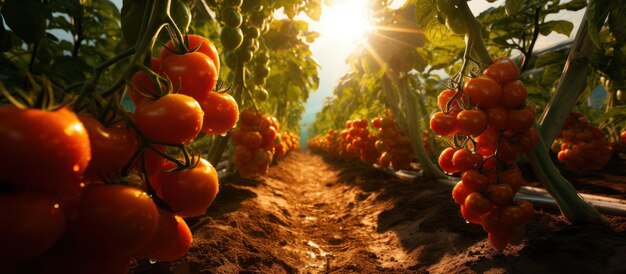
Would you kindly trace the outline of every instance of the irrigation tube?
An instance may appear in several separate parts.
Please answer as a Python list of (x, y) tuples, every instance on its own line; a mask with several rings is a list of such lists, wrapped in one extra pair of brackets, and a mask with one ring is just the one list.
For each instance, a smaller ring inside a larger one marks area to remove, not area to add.
[[(602, 213), (606, 214), (622, 216), (626, 216), (626, 200), (619, 199), (589, 194), (579, 194), (585, 201), (593, 206)], [(559, 208), (556, 202), (545, 189), (533, 187), (523, 186), (516, 195), (516, 199), (521, 199), (530, 201), (535, 206), (546, 208)], [(399, 171), (395, 171), (390, 168), (383, 168), (376, 164), (374, 164), (374, 168), (378, 169), (403, 181), (412, 181), (416, 179), (420, 176), (420, 172), (403, 170)], [(447, 179), (438, 179), (437, 182), (454, 187), (460, 179), (456, 177), (450, 177)]]

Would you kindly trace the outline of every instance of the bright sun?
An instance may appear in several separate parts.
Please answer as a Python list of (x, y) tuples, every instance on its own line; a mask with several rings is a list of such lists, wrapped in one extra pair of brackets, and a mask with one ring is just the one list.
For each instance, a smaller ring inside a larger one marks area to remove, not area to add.
[(323, 9), (322, 16), (319, 22), (319, 31), (321, 35), (325, 37), (341, 44), (352, 44), (363, 39), (365, 35), (372, 27), (368, 13), (367, 5), (368, 1), (362, 0), (332, 0), (325, 2), (330, 2), (330, 6), (324, 5)]

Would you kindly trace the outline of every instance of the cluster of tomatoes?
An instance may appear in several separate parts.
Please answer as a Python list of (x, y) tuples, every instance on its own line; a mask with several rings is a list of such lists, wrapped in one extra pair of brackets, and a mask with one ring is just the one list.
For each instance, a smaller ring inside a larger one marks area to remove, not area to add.
[(379, 117), (372, 120), (372, 126), (378, 129), (377, 136), (379, 140), (375, 143), (376, 150), (381, 154), (378, 162), (381, 166), (386, 167), (392, 166), (395, 170), (406, 169), (410, 169), (410, 165), (414, 154), (410, 139), (401, 131), (395, 122), (393, 117), (389, 114), (385, 117)]
[(233, 162), (239, 171), (240, 175), (245, 178), (248, 178), (260, 175), (266, 175), (272, 162), (276, 148), (275, 140), (280, 129), (277, 119), (268, 115), (264, 115), (252, 110), (245, 110), (240, 115), (240, 121), (237, 127), (231, 131), (231, 138), (235, 145), (233, 153)]
[(512, 60), (506, 58), (497, 59), (479, 76), (466, 81), (462, 91), (446, 89), (438, 96), (438, 105), (441, 110), (433, 115), (430, 122), (431, 129), (440, 136), (452, 136), (452, 146), (444, 150), (439, 157), (439, 164), (443, 171), (450, 174), (461, 173), (461, 180), (453, 189), (453, 198), (461, 207), (461, 213), (468, 222), (482, 225), (488, 233), (492, 245), (501, 251), (509, 244), (517, 244), (521, 239), (524, 225), (531, 220), (533, 213), (532, 204), (526, 201), (514, 202), (514, 196), (524, 182), (523, 176), (514, 162), (520, 154), (530, 151), (538, 142), (538, 135), (532, 126), (534, 122), (535, 112), (526, 104), (527, 92), (525, 85), (518, 79), (520, 71)]
[(293, 150), (300, 150), (300, 141), (299, 137), (293, 133), (284, 131), (278, 133), (276, 139), (275, 152), (274, 159), (282, 159), (289, 152)]
[(135, 113), (111, 113), (96, 116), (86, 113), (77, 114), (66, 107), (53, 107), (48, 110), (25, 108), (9, 105), (0, 106), (0, 131), (5, 132), (0, 138), (0, 153), (14, 157), (4, 157), (0, 163), (0, 217), (12, 221), (12, 226), (0, 226), (0, 267), (36, 273), (127, 273), (132, 258), (145, 258), (167, 261), (178, 259), (186, 253), (192, 241), (191, 233), (183, 218), (203, 215), (216, 196), (219, 188), (217, 172), (209, 162), (196, 156), (181, 160), (166, 153), (167, 147), (180, 148), (197, 137), (201, 130), (210, 134), (221, 134), (233, 127), (239, 117), (236, 103), (223, 94), (214, 91), (219, 61), (210, 41), (198, 36), (189, 36), (189, 45), (199, 51), (178, 54), (164, 48), (159, 58), (152, 58), (153, 73), (169, 80), (178, 93), (161, 92), (156, 87), (163, 83), (154, 80), (149, 71), (141, 71), (134, 76), (128, 90), (136, 106)]
[(397, 170), (411, 168), (410, 164), (413, 157), (413, 152), (410, 140), (397, 126), (392, 116), (388, 114), (384, 117), (379, 117), (372, 119), (371, 124), (377, 131), (376, 135), (370, 133), (368, 129), (368, 121), (364, 119), (355, 119), (346, 122), (346, 128), (339, 131), (333, 130), (329, 130), (325, 136), (317, 136), (309, 140), (308, 145), (312, 150), (318, 150), (330, 155), (336, 157), (348, 160), (355, 159), (359, 159), (363, 162), (369, 165), (376, 163), (384, 167), (392, 167)]
[(557, 153), (559, 161), (563, 162), (567, 168), (574, 170), (599, 170), (603, 168), (610, 158), (611, 150), (608, 144), (605, 140), (605, 135), (603, 131), (592, 125), (579, 113), (572, 112), (566, 120), (563, 127), (552, 145), (552, 151)]
[(188, 48), (196, 51), (178, 54), (172, 41), (168, 42), (161, 51), (159, 58), (151, 58), (151, 71), (169, 80), (172, 88), (176, 93), (162, 92), (163, 87), (159, 87), (162, 83), (145, 71), (137, 72), (132, 79), (132, 83), (127, 90), (136, 108), (134, 116), (135, 121), (145, 135), (153, 141), (168, 144), (185, 144), (194, 139), (201, 131), (207, 134), (224, 134), (234, 126), (237, 121), (239, 112), (237, 104), (233, 97), (226, 93), (212, 91), (216, 86), (220, 66), (218, 54), (215, 47), (211, 41), (199, 35), (188, 35), (184, 37)]

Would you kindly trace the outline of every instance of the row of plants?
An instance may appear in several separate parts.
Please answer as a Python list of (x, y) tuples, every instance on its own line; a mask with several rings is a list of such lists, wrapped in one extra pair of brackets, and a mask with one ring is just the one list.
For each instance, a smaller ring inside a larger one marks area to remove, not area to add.
[[(0, 269), (19, 273), (127, 273), (135, 261), (174, 261), (185, 255), (194, 239), (187, 222), (203, 216), (219, 192), (217, 165), (225, 158), (233, 160), (227, 171), (243, 177), (251, 177), (266, 173), (268, 166), (299, 146), (299, 122), (308, 94), (317, 87), (317, 68), (308, 46), (317, 36), (305, 22), (293, 19), (297, 13), (303, 12), (318, 20), (321, 3), (313, 1), (266, 1), (124, 0), (121, 10), (111, 1), (72, 1), (0, 0), (0, 10), (4, 24), (0, 24), (0, 78), (0, 117), (0, 153), (7, 156), (0, 161), (0, 217), (13, 223), (0, 229)], [(288, 18), (275, 21), (273, 14), (277, 10), (285, 10)]]
[[(604, 217), (579, 198), (573, 186), (561, 176), (547, 149), (558, 135), (558, 159), (565, 162), (565, 167), (576, 168), (584, 161), (594, 163), (588, 168), (601, 169), (612, 154), (616, 156), (624, 149), (619, 139), (625, 127), (623, 102), (617, 99), (617, 91), (623, 91), (624, 37), (618, 22), (626, 9), (623, 4), (604, 1), (523, 1), (509, 0), (474, 17), (465, 0), (412, 0), (396, 10), (387, 8), (385, 1), (377, 1), (374, 21), (380, 29), (370, 34), (366, 43), (354, 51), (348, 61), (352, 67), (336, 87), (332, 96), (309, 130), (311, 136), (319, 135), (311, 145), (327, 151), (332, 147), (333, 131), (339, 132), (341, 125), (336, 122), (363, 117), (371, 120), (384, 108), (390, 109), (398, 125), (407, 135), (416, 160), (422, 169), (422, 178), (448, 178), (448, 174), (459, 175), (461, 180), (453, 190), (453, 198), (460, 206), (461, 213), (468, 222), (482, 225), (494, 247), (500, 250), (520, 242), (524, 224), (532, 219), (532, 203), (514, 199), (514, 195), (525, 182), (517, 165), (521, 161), (529, 161), (536, 175), (556, 200), (564, 216), (571, 222), (605, 224)], [(535, 52), (536, 39), (554, 32), (570, 36), (574, 23), (563, 20), (550, 20), (548, 15), (585, 9), (585, 16), (568, 55), (567, 50)], [(602, 109), (595, 109), (585, 103), (592, 90), (601, 84), (605, 89), (607, 98)], [(563, 127), (572, 110), (591, 118), (591, 123), (577, 114)]]

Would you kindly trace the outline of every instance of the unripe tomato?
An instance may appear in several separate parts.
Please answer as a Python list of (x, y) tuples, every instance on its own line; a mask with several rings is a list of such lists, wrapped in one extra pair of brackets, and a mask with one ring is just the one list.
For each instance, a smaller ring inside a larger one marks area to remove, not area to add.
[(233, 51), (237, 49), (242, 44), (243, 40), (243, 34), (240, 28), (228, 26), (224, 26), (221, 31), (220, 36), (220, 40), (223, 46), (224, 50), (229, 51)]
[(243, 19), (241, 15), (236, 7), (228, 6), (223, 6), (220, 12), (221, 20), (226, 25), (232, 27), (238, 27), (242, 24), (243, 20)]

